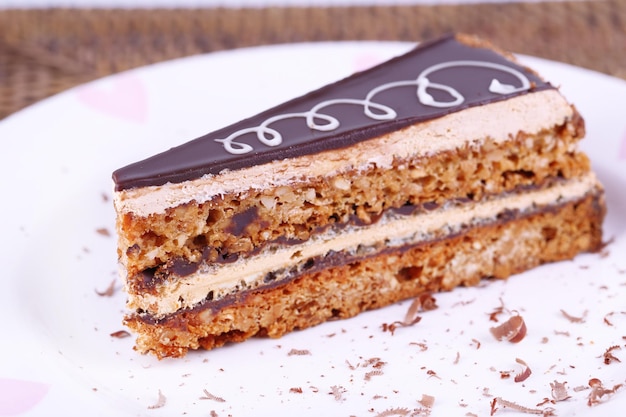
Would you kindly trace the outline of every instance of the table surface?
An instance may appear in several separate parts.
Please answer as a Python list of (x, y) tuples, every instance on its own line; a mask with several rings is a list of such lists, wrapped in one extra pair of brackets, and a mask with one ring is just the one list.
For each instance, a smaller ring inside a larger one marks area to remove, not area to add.
[[(213, 7), (192, 8), (154, 7), (86, 8), (0, 8), (0, 119), (30, 104), (79, 84), (124, 70), (175, 58), (227, 49), (280, 43), (359, 40), (421, 41), (451, 32), (461, 32), (479, 35), (510, 51), (568, 63), (626, 79), (626, 1), (614, 0), (538, 2), (497, 2), (452, 4), (448, 1), (399, 1), (394, 5), (378, 1), (358, 2), (345, 0), (338, 5), (327, 6)], [(310, 3), (303, 0), (290, 0), (283, 4)], [(7, 7), (12, 0), (2, 0)], [(237, 3), (254, 5), (255, 1)]]

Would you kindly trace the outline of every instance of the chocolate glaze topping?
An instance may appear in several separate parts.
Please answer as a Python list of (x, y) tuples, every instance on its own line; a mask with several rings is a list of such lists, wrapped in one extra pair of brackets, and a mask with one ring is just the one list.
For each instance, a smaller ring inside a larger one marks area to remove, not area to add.
[(168, 182), (178, 183), (208, 174), (217, 174), (223, 170), (236, 170), (277, 160), (342, 148), (420, 122), (472, 107), (507, 99), (530, 91), (554, 88), (526, 68), (513, 63), (491, 49), (466, 45), (452, 35), (438, 40), (421, 44), (407, 53), (368, 70), (356, 74), (256, 115), (114, 172), (113, 176), (116, 191), (138, 187), (164, 184)]

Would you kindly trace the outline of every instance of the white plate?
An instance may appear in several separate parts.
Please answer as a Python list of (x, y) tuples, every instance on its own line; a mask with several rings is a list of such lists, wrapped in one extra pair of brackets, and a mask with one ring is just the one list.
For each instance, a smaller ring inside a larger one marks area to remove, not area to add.
[[(550, 382), (567, 382), (571, 399), (551, 404), (559, 415), (610, 415), (626, 408), (626, 388), (619, 390), (600, 405), (588, 407), (588, 385), (589, 378), (598, 378), (609, 388), (626, 382), (626, 126), (623, 112), (626, 107), (626, 82), (575, 67), (527, 57), (522, 59), (558, 83), (587, 119), (588, 137), (584, 144), (606, 189), (609, 209), (605, 225), (608, 245), (602, 254), (584, 254), (572, 261), (549, 265), (508, 279), (436, 296), (439, 309), (422, 314), (421, 323), (389, 333), (381, 325), (403, 319), (409, 302), (288, 335), (280, 340), (257, 339), (208, 352), (193, 352), (183, 359), (159, 361), (132, 351), (133, 339), (109, 336), (121, 328), (125, 297), (118, 287), (113, 297), (98, 296), (116, 277), (115, 237), (104, 234), (114, 232), (110, 174), (114, 169), (241, 118), (406, 50), (408, 44), (363, 42), (290, 45), (238, 50), (188, 58), (119, 74), (65, 92), (11, 116), (0, 123), (0, 175), (3, 195), (1, 216), (3, 289), (0, 293), (0, 312), (3, 322), (0, 349), (0, 416), (97, 415), (135, 416), (212, 415), (342, 415), (373, 416), (418, 412), (423, 394), (435, 397), (432, 415), (488, 416), (495, 396), (533, 408), (551, 395)], [(489, 314), (502, 304), (522, 315), (528, 326), (528, 336), (519, 344), (497, 341), (491, 336)], [(526, 361), (533, 373), (524, 382), (514, 383), (514, 376), (523, 369), (516, 359)], [(611, 352), (620, 360), (605, 365), (602, 354), (612, 346), (620, 346)], [(585, 318), (583, 323), (570, 322), (561, 311)]]

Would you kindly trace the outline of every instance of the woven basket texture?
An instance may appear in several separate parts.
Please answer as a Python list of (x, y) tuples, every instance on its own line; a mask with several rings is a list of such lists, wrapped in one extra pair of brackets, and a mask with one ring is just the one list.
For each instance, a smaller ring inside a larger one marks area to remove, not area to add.
[(597, 0), (593, 1), (417, 6), (323, 7), (232, 9), (16, 9), (0, 11), (0, 119), (32, 103), (79, 84), (120, 71), (170, 59), (228, 49), (271, 44), (320, 41), (368, 40), (420, 41), (451, 32), (465, 32), (485, 37), (504, 49), (577, 65), (626, 79), (626, 0)]

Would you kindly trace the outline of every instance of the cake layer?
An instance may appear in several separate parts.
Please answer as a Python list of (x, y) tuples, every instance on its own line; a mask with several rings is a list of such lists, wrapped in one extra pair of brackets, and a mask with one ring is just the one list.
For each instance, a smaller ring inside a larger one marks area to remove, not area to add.
[(151, 352), (160, 357), (181, 357), (190, 349), (218, 347), (228, 342), (242, 341), (255, 335), (277, 337), (294, 330), (309, 327), (333, 318), (347, 318), (366, 310), (380, 307), (430, 291), (450, 290), (459, 285), (475, 285), (482, 278), (491, 277), (504, 278), (547, 262), (569, 259), (581, 252), (599, 250), (602, 244), (601, 227), (604, 214), (604, 202), (601, 190), (597, 189), (579, 198), (521, 215), (514, 221), (503, 220), (474, 225), (444, 239), (436, 239), (400, 248), (395, 252), (366, 257), (349, 262), (343, 262), (267, 287), (235, 293), (215, 302), (207, 302), (194, 309), (184, 310), (157, 320), (148, 315), (130, 314), (125, 323), (138, 334), (136, 349), (142, 352)]
[(504, 195), (475, 203), (447, 204), (428, 212), (419, 212), (414, 215), (402, 215), (393, 210), (377, 222), (367, 226), (351, 226), (339, 229), (331, 228), (299, 243), (272, 246), (252, 256), (243, 256), (234, 262), (220, 263), (201, 261), (196, 266), (185, 263), (183, 267), (164, 269), (161, 277), (147, 276), (141, 281), (129, 281), (127, 287), (129, 308), (159, 318), (182, 309), (192, 308), (201, 303), (215, 301), (235, 292), (256, 288), (285, 279), (290, 279), (304, 271), (313, 268), (315, 263), (333, 253), (342, 253), (346, 262), (376, 253), (414, 245), (462, 233), (464, 229), (497, 222), (503, 217), (522, 216), (548, 208), (553, 204), (559, 204), (580, 199), (588, 193), (595, 193), (600, 187), (594, 175), (590, 173), (582, 178), (554, 184), (548, 188)]
[[(356, 145), (354, 149), (346, 149), (293, 161), (281, 161), (245, 171), (227, 172), (218, 178), (205, 178), (182, 184), (172, 184), (116, 193), (120, 260), (131, 276), (144, 269), (159, 266), (159, 259), (184, 257), (194, 263), (201, 257), (204, 246), (210, 246), (225, 256), (234, 256), (279, 238), (304, 240), (315, 229), (333, 223), (340, 223), (355, 215), (365, 224), (380, 216), (384, 208), (402, 206), (406, 204), (440, 204), (449, 199), (479, 199), (482, 195), (511, 191), (518, 187), (535, 183), (540, 185), (554, 178), (574, 178), (589, 171), (588, 159), (577, 150), (577, 143), (584, 133), (583, 121), (569, 105), (563, 104), (561, 116), (548, 122), (553, 124), (534, 132), (511, 130), (507, 137), (502, 131), (499, 138), (491, 138), (497, 132), (486, 129), (460, 140), (463, 122), (471, 126), (475, 115), (453, 114), (423, 126), (415, 126), (407, 129), (421, 131), (412, 136), (409, 132), (399, 132)], [(144, 213), (140, 206), (145, 203), (150, 191), (162, 196), (172, 191), (167, 202), (173, 206), (162, 213)], [(401, 150), (407, 147), (445, 141), (446, 134), (459, 138), (450, 143), (451, 149), (423, 152), (412, 148), (413, 155)], [(219, 184), (230, 180), (231, 191), (213, 196), (203, 203), (181, 197), (177, 190), (201, 200), (209, 197), (213, 182)], [(521, 129), (525, 118), (537, 120), (540, 113), (556, 110), (543, 108), (536, 114), (526, 109), (513, 112), (518, 119), (515, 129)], [(251, 178), (268, 178), (264, 184), (254, 182)], [(317, 170), (322, 165), (333, 165), (331, 170)], [(456, 130), (444, 127), (446, 123), (456, 124)], [(497, 102), (494, 106), (505, 106), (508, 102)], [(534, 95), (556, 93), (550, 90)], [(358, 157), (363, 160), (356, 166)]]

